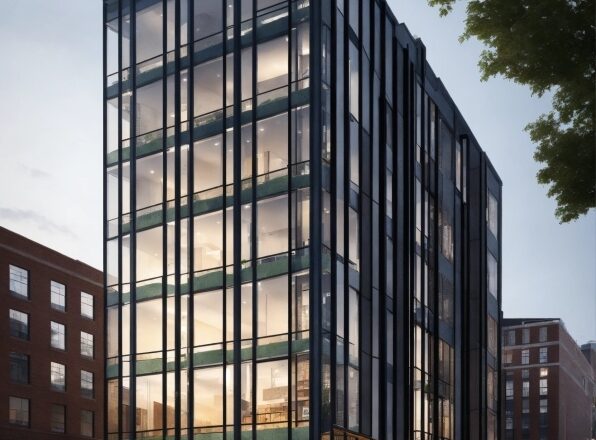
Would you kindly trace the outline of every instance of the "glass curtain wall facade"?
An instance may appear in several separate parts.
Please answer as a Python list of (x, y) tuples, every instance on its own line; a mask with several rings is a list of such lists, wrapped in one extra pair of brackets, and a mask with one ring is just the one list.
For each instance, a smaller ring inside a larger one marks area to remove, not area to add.
[(384, 2), (361, 0), (104, 0), (104, 141), (106, 325), (106, 432), (109, 439), (195, 438), (199, 439), (282, 438), (458, 438), (476, 427), (480, 438), (491, 438), (488, 428), (498, 426), (498, 382), (499, 350), (487, 351), (495, 326), (499, 328), (500, 282), (500, 182), (445, 90), (425, 61), (424, 48), (395, 18)]

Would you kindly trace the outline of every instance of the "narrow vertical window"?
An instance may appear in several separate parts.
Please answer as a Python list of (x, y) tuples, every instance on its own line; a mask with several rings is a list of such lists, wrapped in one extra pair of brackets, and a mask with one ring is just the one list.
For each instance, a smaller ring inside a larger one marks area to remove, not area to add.
[(28, 291), (28, 271), (19, 267), (13, 265), (9, 265), (9, 289), (12, 294), (16, 296), (28, 299), (29, 296)]
[(81, 396), (87, 398), (94, 398), (94, 375), (92, 372), (81, 370), (80, 382), (81, 392)]
[(29, 399), (10, 396), (9, 399), (9, 423), (15, 425), (26, 427), (28, 427), (30, 422), (29, 413), (30, 408), (30, 404)]
[(63, 405), (51, 404), (51, 432), (64, 433), (65, 431), (65, 406)]
[(52, 320), (50, 324), (51, 336), (51, 347), (61, 350), (65, 350), (65, 326), (62, 324), (53, 321)]
[(80, 352), (82, 356), (90, 358), (94, 358), (94, 337), (92, 334), (82, 331), (81, 330), (80, 337)]
[(94, 296), (84, 292), (81, 292), (81, 316), (91, 319), (94, 319)]
[(22, 384), (29, 384), (29, 356), (21, 353), (11, 352), (9, 356), (9, 361), (10, 365), (9, 370), (10, 381), (13, 383)]
[(81, 410), (81, 414), (80, 418), (81, 422), (80, 430), (81, 436), (86, 437), (94, 437), (94, 415), (93, 411), (85, 410)]
[(50, 378), (51, 388), (56, 391), (65, 391), (66, 387), (66, 369), (65, 365), (51, 361), (50, 366)]
[(9, 311), (9, 327), (10, 335), (17, 338), (27, 340), (29, 339), (29, 327), (28, 314), (15, 310), (11, 309)]
[(51, 280), (51, 308), (61, 311), (65, 311), (66, 307), (66, 286), (60, 283)]

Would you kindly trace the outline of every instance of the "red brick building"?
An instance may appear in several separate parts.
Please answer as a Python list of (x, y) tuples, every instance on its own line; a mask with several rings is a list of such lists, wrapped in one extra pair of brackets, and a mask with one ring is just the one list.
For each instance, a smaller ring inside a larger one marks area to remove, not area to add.
[(554, 440), (559, 439), (582, 440), (591, 438), (591, 412), (592, 368), (573, 339), (566, 330), (562, 321), (558, 319), (504, 319), (503, 324), (503, 349), (502, 353), (505, 388), (504, 393), (505, 398), (504, 439)]
[(103, 379), (104, 373), (102, 272), (41, 245), (8, 230), (0, 227), (0, 358), (0, 439), (64, 439), (103, 438)]

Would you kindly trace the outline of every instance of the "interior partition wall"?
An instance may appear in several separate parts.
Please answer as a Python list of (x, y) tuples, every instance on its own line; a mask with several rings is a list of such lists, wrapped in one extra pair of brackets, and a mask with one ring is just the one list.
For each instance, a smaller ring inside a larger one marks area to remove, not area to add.
[(108, 439), (373, 438), (494, 438), (490, 432), (498, 423), (498, 348), (493, 341), (500, 311), (500, 181), (443, 86), (426, 63), (424, 46), (399, 24), (385, 2), (369, 0), (104, 0), (104, 188), (106, 307), (106, 431)]

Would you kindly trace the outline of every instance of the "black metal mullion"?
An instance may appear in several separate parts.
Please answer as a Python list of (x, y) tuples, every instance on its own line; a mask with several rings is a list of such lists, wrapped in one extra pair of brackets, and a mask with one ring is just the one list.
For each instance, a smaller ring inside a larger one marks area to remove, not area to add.
[(257, 182), (256, 178), (257, 174), (257, 132), (256, 128), (257, 98), (257, 55), (256, 46), (257, 42), (256, 15), (257, 11), (256, 0), (252, 0), (252, 14), (251, 18), (252, 28), (251, 55), (252, 62), (251, 65), (252, 70), (251, 81), (251, 96), (252, 103), (251, 116), (251, 147), (251, 198), (252, 202), (251, 207), (251, 262), (250, 266), (252, 286), (251, 290), (252, 298), (252, 328), (251, 335), (252, 339), (251, 350), (251, 392), (252, 414), (251, 420), (252, 424), (252, 435), (256, 438), (256, 423), (257, 377), (256, 372), (257, 368), (257, 364), (256, 360), (257, 354), (258, 309), (257, 278), (256, 274), (257, 254), (257, 195), (256, 188)]
[[(287, 335), (288, 341), (287, 348), (288, 346), (288, 398), (287, 421), (287, 435), (288, 439), (292, 439), (292, 394), (294, 390), (294, 384), (292, 380), (292, 375), (293, 357), (292, 353), (293, 325), (294, 320), (292, 315), (293, 305), (293, 294), (292, 283), (293, 275), (292, 240), (293, 236), (297, 231), (292, 230), (293, 202), (293, 195), (292, 182), (293, 170), (292, 139), (293, 119), (291, 98), (292, 94), (292, 82), (293, 74), (292, 70), (293, 50), (293, 45), (294, 41), (292, 31), (292, 1), (288, 1), (288, 24), (287, 28), (288, 48), (287, 60), (288, 64), (288, 84), (287, 91), (288, 95), (287, 116), (287, 145), (288, 163), (287, 167), (288, 179), (288, 235), (287, 239), (288, 247), (288, 264), (287, 285), (288, 289), (287, 293), (288, 303), (288, 331)], [(297, 206), (298, 200), (298, 191), (296, 191), (295, 201)], [(298, 224), (296, 219), (296, 229)]]
[(130, 101), (130, 213), (130, 282), (130, 327), (129, 331), (130, 337), (130, 389), (129, 400), (130, 398), (129, 416), (131, 433), (130, 435), (132, 440), (136, 439), (136, 356), (137, 352), (136, 343), (136, 109), (136, 7), (136, 3), (133, 1), (130, 2), (130, 60), (129, 64), (130, 76), (130, 81), (132, 93)]
[[(321, 259), (321, 227), (320, 223), (321, 205), (321, 193), (320, 189), (322, 185), (321, 166), (321, 136), (319, 128), (321, 127), (321, 50), (321, 0), (312, 0), (310, 4), (310, 64), (311, 68), (310, 91), (310, 159), (312, 163), (310, 179), (311, 188), (317, 189), (311, 193), (311, 209), (310, 213), (311, 233), (311, 239), (309, 245), (309, 253), (311, 266), (310, 277), (309, 303), (311, 308), (309, 319), (310, 334), (309, 339), (309, 394), (310, 414), (321, 415), (321, 354), (321, 278), (322, 274)], [(309, 420), (309, 438), (319, 438), (321, 432), (320, 417), (315, 417)]]
[(167, 97), (168, 93), (167, 84), (167, 4), (165, 0), (162, 4), (162, 15), (163, 13), (162, 26), (163, 31), (162, 38), (162, 130), (164, 140), (162, 146), (162, 174), (163, 178), (162, 189), (162, 250), (164, 251), (162, 257), (162, 359), (162, 396), (163, 402), (166, 402), (162, 409), (162, 435), (166, 437), (167, 418), (167, 379), (167, 358), (167, 288), (166, 290), (168, 276), (167, 269), (168, 232), (167, 227), (167, 176), (168, 172), (167, 161), (167, 134), (168, 130), (167, 117)]
[(241, 330), (240, 326), (241, 318), (241, 245), (242, 241), (241, 232), (241, 149), (241, 101), (242, 97), (241, 82), (241, 0), (234, 0), (234, 26), (233, 30), (234, 70), (233, 76), (234, 88), (234, 110), (233, 114), (234, 124), (233, 138), (234, 148), (234, 164), (233, 168), (234, 176), (234, 209), (233, 218), (234, 240), (234, 282), (233, 286), (234, 292), (234, 337), (233, 341), (234, 353), (234, 440), (241, 440), (241, 423), (242, 419), (240, 387), (241, 381)]
[[(227, 358), (228, 345), (227, 334), (227, 293), (228, 286), (227, 279), (227, 243), (230, 238), (227, 234), (227, 140), (227, 44), (227, 1), (221, 0), (223, 53), (222, 58), (222, 80), (223, 86), (222, 103), (224, 119), (222, 130), (221, 152), (222, 168), (223, 200), (222, 229), (223, 240), (222, 244), (223, 248), (223, 254), (222, 263), (223, 267), (222, 304), (222, 337), (223, 347), (222, 370), (223, 377), (222, 384), (222, 436), (224, 440), (227, 439), (227, 426), (228, 422), (227, 417), (227, 367), (228, 363)], [(192, 134), (194, 130), (194, 119), (191, 114), (192, 122), (189, 126)]]
[[(194, 1), (188, 0), (187, 5), (188, 9), (187, 40), (188, 46), (187, 55), (189, 59), (189, 65), (187, 73), (187, 84), (186, 88), (187, 98), (187, 127), (189, 147), (187, 161), (187, 209), (188, 213), (187, 228), (187, 271), (188, 275), (187, 323), (186, 327), (187, 333), (187, 342), (186, 353), (188, 366), (187, 371), (187, 439), (194, 440), (194, 350), (194, 264), (194, 185), (194, 138), (193, 134), (194, 120), (194, 21)], [(224, 187), (224, 210), (225, 208), (225, 185)], [(225, 85), (225, 75), (222, 75), (223, 80)], [(225, 88), (223, 93), (225, 97)]]
[(181, 0), (175, 0), (175, 45), (174, 94), (175, 152), (175, 244), (174, 248), (175, 274), (175, 312), (174, 316), (175, 328), (174, 332), (175, 346), (174, 350), (175, 378), (175, 385), (174, 436), (176, 440), (180, 440), (181, 412), (181, 302), (181, 275), (180, 271), (181, 259), (181, 147), (181, 118), (180, 109), (181, 97), (180, 74), (181, 30)]

